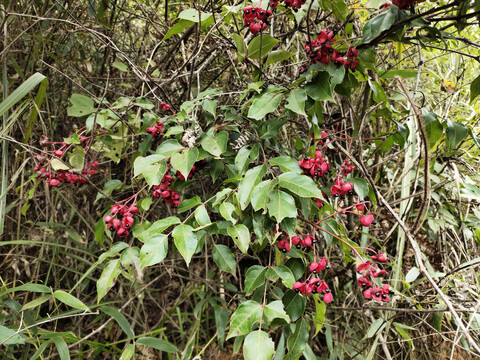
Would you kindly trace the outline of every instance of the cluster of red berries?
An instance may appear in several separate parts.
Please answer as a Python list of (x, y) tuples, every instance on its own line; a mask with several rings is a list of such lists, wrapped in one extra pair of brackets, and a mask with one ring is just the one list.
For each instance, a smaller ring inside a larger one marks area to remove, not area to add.
[(316, 243), (316, 239), (312, 235), (304, 234), (294, 236), (290, 238), (287, 232), (282, 231), (282, 238), (278, 241), (277, 246), (280, 251), (284, 253), (291, 251), (291, 245), (295, 246), (299, 249), (303, 247), (309, 247)]
[(159, 185), (155, 185), (152, 187), (153, 191), (153, 199), (157, 199), (161, 196), (166, 204), (170, 204), (173, 208), (177, 207), (180, 203), (180, 194), (168, 187), (173, 183), (173, 176), (166, 174)]
[[(54, 157), (63, 157), (69, 145), (65, 142), (52, 142), (44, 134), (39, 141), (40, 146), (44, 148), (52, 146), (54, 150), (46, 150), (40, 155), (35, 155), (34, 158), (36, 162), (34, 169), (37, 173), (37, 178), (42, 179), (51, 187), (57, 187), (63, 182), (74, 184), (82, 184), (86, 182), (86, 177), (95, 175), (96, 171), (94, 170), (100, 165), (98, 161), (90, 161), (82, 171), (80, 176), (74, 173), (74, 172), (61, 169), (57, 170), (53, 170), (51, 163)], [(80, 136), (79, 138), (81, 142), (85, 142), (91, 138), (89, 137)]]
[[(287, 0), (285, 1), (284, 2), (284, 6), (288, 8), (290, 8), (295, 12), (297, 12), (306, 2), (306, 0)], [(270, 6), (274, 9), (278, 6), (279, 0), (273, 0), (270, 2)]]
[(254, 35), (261, 31), (266, 30), (268, 23), (269, 25), (268, 19), (273, 13), (269, 10), (265, 10), (258, 7), (248, 6), (243, 9), (243, 21), (244, 25), (249, 27), (250, 32)]
[(105, 216), (104, 220), (107, 224), (107, 228), (112, 231), (114, 229), (121, 238), (129, 236), (129, 230), (134, 223), (133, 214), (138, 213), (139, 209), (136, 205), (136, 201), (129, 206), (119, 203), (117, 203), (111, 206), (111, 211), (109, 215)]
[(310, 58), (310, 63), (320, 63), (329, 64), (331, 61), (337, 65), (343, 65), (347, 70), (350, 69), (354, 72), (359, 62), (357, 59), (359, 52), (354, 46), (350, 46), (346, 52), (340, 52), (333, 48), (333, 44), (339, 41), (334, 38), (335, 34), (333, 31), (324, 31), (319, 32), (317, 38), (305, 44), (305, 49)]
[[(358, 214), (356, 215), (360, 215), (360, 221), (361, 225), (365, 227), (369, 227), (371, 224), (375, 225), (376, 223), (373, 214), (369, 213), (368, 214), (364, 214), (362, 215)], [(365, 203), (358, 203), (356, 204), (355, 205), (356, 209), (362, 212), (365, 211), (366, 208)]]
[(174, 112), (173, 111), (170, 105), (167, 104), (163, 102), (162, 101), (159, 105), (159, 108), (164, 111), (170, 111)]
[(297, 292), (303, 295), (312, 293), (313, 294), (323, 294), (323, 301), (326, 303), (331, 303), (333, 300), (333, 296), (329, 288), (327, 283), (325, 281), (318, 278), (311, 278), (304, 283), (300, 282), (294, 282), (292, 289)]
[[(376, 284), (375, 279), (383, 276), (386, 274), (386, 270), (382, 269), (376, 264), (375, 264), (370, 261), (367, 261), (357, 266), (357, 272), (362, 275), (358, 278), (358, 284), (362, 289), (364, 297), (369, 300), (373, 300), (385, 302), (389, 302), (389, 295), (393, 293), (390, 289), (390, 285), (386, 284), (381, 286)], [(390, 260), (382, 253), (378, 253), (377, 255), (370, 257), (375, 261), (385, 263)]]
[(333, 296), (326, 282), (322, 280), (317, 277), (313, 277), (313, 275), (317, 275), (321, 271), (329, 269), (328, 260), (324, 258), (318, 258), (318, 260), (310, 264), (309, 269), (311, 273), (308, 279), (304, 282), (295, 282), (292, 287), (293, 290), (303, 295), (312, 293), (315, 294), (323, 294), (323, 301), (326, 303), (331, 303), (333, 300)]
[(155, 125), (147, 128), (146, 131), (149, 134), (155, 137), (162, 133), (164, 125), (162, 121), (157, 121)]

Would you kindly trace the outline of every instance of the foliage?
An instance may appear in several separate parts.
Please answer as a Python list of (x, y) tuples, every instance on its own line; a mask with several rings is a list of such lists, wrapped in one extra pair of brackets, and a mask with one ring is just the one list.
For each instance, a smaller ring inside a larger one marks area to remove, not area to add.
[(2, 56), (5, 77), (3, 82), (2, 185), (0, 206), (2, 239), (0, 340), (2, 356), (7, 359), (68, 358), (176, 358), (313, 359), (402, 357), (479, 357), (478, 273), (480, 243), (477, 128), (480, 89), (478, 28), (480, 1), (395, 1), (391, 2), (330, 0), (246, 3), (160, 3), (103, 0), (88, 2), (2, 2), (5, 44)]

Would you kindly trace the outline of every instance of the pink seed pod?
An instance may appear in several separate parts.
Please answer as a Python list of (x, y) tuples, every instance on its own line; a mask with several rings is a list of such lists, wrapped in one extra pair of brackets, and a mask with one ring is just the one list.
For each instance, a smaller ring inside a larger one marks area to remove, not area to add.
[(107, 223), (109, 223), (113, 221), (113, 217), (109, 215), (107, 215), (106, 217), (105, 215), (104, 221)]

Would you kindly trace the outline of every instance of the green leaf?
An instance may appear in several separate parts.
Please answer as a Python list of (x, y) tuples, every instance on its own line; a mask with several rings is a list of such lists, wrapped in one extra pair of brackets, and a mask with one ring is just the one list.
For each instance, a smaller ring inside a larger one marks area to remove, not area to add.
[(215, 245), (212, 252), (212, 256), (214, 261), (221, 270), (234, 274), (236, 270), (237, 265), (235, 257), (228, 247), (224, 245)]
[(313, 99), (317, 101), (330, 101), (334, 100), (333, 98), (332, 91), (330, 83), (330, 75), (325, 71), (320, 71), (312, 83), (306, 85), (305, 89), (307, 94)]
[(282, 299), (286, 313), (288, 314), (292, 322), (297, 321), (303, 314), (305, 309), (306, 303), (306, 298), (301, 295), (293, 290), (289, 289), (284, 295)]
[(127, 72), (128, 70), (128, 66), (125, 64), (121, 62), (117, 61), (114, 61), (111, 66), (118, 69), (119, 70), (123, 72)]
[(369, 191), (369, 186), (367, 182), (363, 179), (361, 178), (351, 178), (347, 180), (353, 184), (355, 193), (359, 196), (360, 200), (364, 200), (367, 195), (368, 195)]
[(223, 131), (218, 133), (213, 137), (206, 137), (201, 143), (202, 148), (208, 152), (216, 157), (218, 157), (224, 153), (227, 150), (228, 132)]
[(308, 198), (322, 198), (322, 192), (318, 188), (314, 181), (309, 177), (292, 172), (282, 173), (278, 178), (279, 180), (279, 186), (283, 188), (287, 189), (291, 192), (301, 197)]
[(274, 217), (279, 224), (284, 218), (289, 217), (293, 218), (297, 216), (297, 210), (294, 198), (290, 195), (278, 189), (274, 189), (269, 193), (270, 200), (267, 206), (270, 215)]
[(251, 203), (254, 210), (257, 211), (260, 209), (264, 209), (264, 215), (266, 212), (267, 207), (267, 203), (269, 200), (268, 196), (273, 187), (275, 186), (278, 181), (266, 180), (261, 182), (256, 186), (254, 188), (251, 197)]
[[(202, 108), (209, 113), (215, 118), (216, 118), (216, 109), (218, 101), (214, 100), (205, 99), (202, 104)], [(228, 137), (228, 134), (227, 135)]]
[(281, 156), (273, 158), (272, 158), (268, 160), (271, 165), (274, 166), (279, 166), (282, 171), (285, 172), (291, 172), (295, 173), (300, 174), (303, 172), (299, 165), (298, 164), (297, 160), (287, 156)]
[(157, 264), (164, 260), (167, 254), (168, 250), (168, 236), (160, 234), (153, 237), (146, 239), (144, 244), (141, 248), (140, 253), (140, 265), (141, 269)]
[(277, 300), (272, 302), (265, 306), (264, 310), (264, 314), (267, 319), (267, 320), (270, 324), (274, 319), (280, 319), (284, 320), (287, 324), (290, 323), (290, 319), (284, 309), (284, 306), (281, 300)]
[(151, 337), (141, 337), (137, 339), (136, 343), (141, 345), (145, 345), (161, 351), (163, 352), (172, 353), (178, 353), (178, 348), (173, 344), (169, 342), (164, 340)]
[(150, 155), (146, 157), (140, 156), (135, 159), (134, 164), (134, 177), (139, 175), (143, 175), (148, 184), (151, 186), (160, 184), (166, 171), (167, 166), (165, 161), (157, 164), (165, 158), (161, 155)]
[[(24, 311), (29, 309), (34, 308), (38, 306), (51, 299), (51, 295), (43, 295), (27, 303), (22, 306), (21, 311)], [(0, 341), (1, 343), (1, 339)]]
[(8, 96), (5, 100), (0, 103), (0, 116), (2, 115), (11, 108), (22, 99), (40, 83), (45, 80), (47, 80), (45, 76), (37, 72), (31, 76), (25, 81)]
[(308, 341), (308, 326), (305, 320), (302, 319), (296, 323), (295, 332), (289, 336), (287, 340), (287, 344), (288, 352), (284, 360), (290, 360), (297, 359), (302, 354), (305, 349), (306, 345)]
[(114, 190), (117, 190), (122, 188), (123, 184), (123, 182), (117, 179), (113, 179), (115, 180), (111, 180), (107, 181), (103, 188), (102, 193), (99, 192), (96, 197), (95, 202), (105, 197), (106, 196), (110, 196)]
[(135, 353), (135, 345), (133, 344), (127, 344), (121, 355), (119, 360), (130, 360), (133, 356)]
[(103, 306), (99, 308), (102, 312), (103, 312), (115, 319), (115, 320), (128, 337), (129, 338), (131, 339), (135, 337), (135, 335), (128, 321), (125, 316), (116, 309), (110, 306)]
[[(17, 345), (21, 344), (23, 345), (25, 343), (23, 338), (20, 333), (13, 336), (12, 335), (17, 331), (8, 328), (2, 325), (0, 325), (0, 343), (4, 341), (6, 340), (4, 339), (10, 338), (3, 345)], [(11, 338), (8, 337), (12, 336)]]
[(192, 22), (199, 23), (200, 21), (204, 22), (209, 19), (212, 15), (211, 13), (203, 12), (197, 10), (192, 8), (188, 8), (190, 9), (183, 10), (178, 16), (179, 19), (187, 20)]
[(82, 301), (78, 299), (74, 296), (66, 292), (61, 290), (58, 290), (53, 293), (53, 297), (63, 303), (71, 307), (82, 310), (86, 311), (90, 311), (90, 310)]
[(74, 117), (82, 117), (90, 114), (95, 112), (96, 110), (94, 106), (94, 100), (87, 96), (79, 94), (72, 94), (70, 101), (73, 106), (67, 107), (67, 115)]
[(244, 360), (271, 360), (275, 352), (275, 348), (274, 343), (268, 335), (267, 333), (261, 330), (257, 330), (252, 332), (247, 335), (244, 341), (243, 350)]
[(261, 319), (263, 309), (260, 304), (252, 300), (248, 300), (240, 304), (236, 310), (232, 315), (230, 321), (230, 328), (229, 332), (227, 336), (227, 340), (233, 337), (249, 334), (253, 325)]
[(386, 325), (386, 322), (381, 318), (379, 318), (372, 323), (366, 335), (367, 338), (371, 338), (371, 337), (375, 336), (381, 327)]
[(275, 50), (270, 53), (267, 58), (265, 65), (268, 65), (273, 63), (280, 62), (286, 60), (295, 54), (282, 49), (278, 49), (280, 50)]
[(447, 119), (446, 124), (447, 122), (447, 128), (446, 133), (448, 141), (449, 149), (453, 149), (456, 146), (466, 137), (468, 133), (467, 129), (462, 123), (458, 122), (452, 122), (451, 120)]
[(233, 240), (242, 253), (246, 254), (248, 250), (250, 242), (250, 232), (246, 226), (242, 224), (236, 224), (238, 225), (228, 227), (227, 232), (229, 235)]
[(156, 149), (155, 154), (156, 155), (160, 155), (164, 157), (167, 157), (172, 155), (184, 149), (185, 148), (181, 145), (175, 140), (171, 139), (164, 142)]
[(106, 294), (114, 285), (120, 273), (120, 259), (116, 259), (108, 262), (103, 270), (101, 275), (97, 282), (97, 294), (98, 298), (97, 303), (101, 302), (100, 301)]
[(63, 337), (58, 334), (54, 334), (50, 335), (50, 337), (53, 341), (54, 342), (60, 357), (60, 360), (70, 360), (70, 355), (68, 347)]
[(287, 103), (285, 106), (286, 109), (288, 109), (297, 114), (300, 114), (306, 116), (305, 109), (305, 103), (307, 99), (307, 94), (304, 88), (298, 88), (290, 92), (287, 98)]
[(195, 251), (197, 247), (198, 241), (192, 227), (188, 225), (179, 225), (173, 230), (172, 235), (174, 239), (174, 242), (178, 250), (185, 260), (186, 264), (188, 266)]
[(322, 329), (323, 325), (325, 322), (326, 306), (325, 302), (321, 301), (318, 295), (314, 297), (315, 303), (315, 310), (316, 308), (315, 317), (315, 323), (314, 321), (315, 327), (315, 336)]
[(10, 288), (0, 293), (0, 297), (2, 297), (7, 294), (14, 292), (21, 291), (36, 292), (45, 293), (49, 293), (51, 292), (51, 288), (41, 284), (30, 283), (22, 285), (16, 287)]
[(256, 265), (252, 265), (254, 266), (249, 267), (246, 273), (245, 278), (245, 291), (247, 296), (252, 294), (255, 289), (265, 284), (265, 277), (266, 269), (262, 266)]
[(97, 263), (101, 263), (106, 259), (110, 257), (116, 256), (119, 252), (128, 247), (130, 246), (124, 242), (117, 242), (107, 251), (101, 254), (99, 258), (98, 259)]
[(285, 94), (278, 94), (266, 93), (261, 96), (253, 101), (248, 113), (248, 117), (256, 120), (260, 120), (264, 118), (267, 114), (275, 111), (278, 107), (280, 102), (283, 98)]
[(189, 210), (193, 208), (202, 202), (199, 196), (195, 196), (195, 197), (188, 199), (183, 200), (180, 204), (177, 209), (177, 213), (179, 213), (179, 214)]
[(167, 40), (168, 39), (174, 35), (182, 32), (187, 28), (193, 25), (195, 23), (192, 21), (181, 19), (180, 19), (178, 23), (177, 23), (168, 30), (163, 39), (163, 41)]
[(240, 55), (239, 57), (239, 61), (242, 61), (245, 56), (246, 50), (246, 49), (243, 37), (240, 35), (236, 33), (229, 34), (233, 39), (235, 43), (237, 50), (238, 54)]
[(238, 221), (237, 220), (233, 215), (236, 209), (234, 205), (232, 203), (228, 202), (225, 202), (221, 204), (219, 210), (220, 210), (220, 214), (225, 218), (225, 220), (232, 222), (232, 224), (234, 224)]
[(176, 153), (172, 155), (170, 163), (174, 169), (179, 171), (183, 175), (186, 180), (192, 168), (198, 157), (199, 152), (197, 148), (193, 148), (191, 149), (186, 149), (181, 152), (183, 153)]
[(148, 227), (148, 223), (143, 223), (136, 225), (133, 231), (133, 236), (145, 243), (151, 238), (156, 236), (161, 235), (164, 230), (173, 225), (181, 223), (180, 219), (174, 216), (173, 216), (158, 220)]
[[(262, 56), (266, 55), (279, 41), (273, 37), (267, 34), (263, 34), (253, 38), (248, 45), (248, 57), (251, 59), (258, 59)], [(261, 44), (261, 49), (259, 48)]]
[(261, 181), (263, 177), (266, 173), (267, 169), (266, 165), (262, 165), (253, 168), (247, 171), (243, 179), (239, 184), (238, 193), (239, 201), (241, 208), (241, 210), (245, 210), (250, 202), (252, 194), (254, 189)]
[(292, 288), (293, 285), (295, 281), (294, 275), (290, 269), (284, 265), (277, 265), (279, 266), (275, 266), (268, 269), (266, 275), (269, 280), (275, 281), (279, 278), (281, 278), (284, 285), (288, 288)]
[(470, 105), (476, 98), (476, 97), (480, 95), (480, 75), (476, 77), (471, 84), (470, 89)]
[(195, 218), (199, 226), (203, 226), (211, 223), (211, 221), (207, 211), (205, 205), (201, 204), (203, 205), (197, 207), (194, 213)]
[(391, 28), (395, 22), (396, 18), (396, 12), (398, 12), (398, 8), (396, 8), (395, 6), (395, 10), (391, 10), (394, 8), (392, 5), (388, 10), (384, 11), (377, 15), (372, 19), (366, 22), (363, 28), (363, 34), (362, 43), (368, 43), (378, 36), (383, 32)]
[(412, 267), (408, 272), (405, 277), (405, 281), (408, 283), (412, 283), (413, 282), (417, 279), (420, 274), (420, 270), (416, 267)]
[(443, 135), (443, 128), (442, 124), (438, 120), (438, 116), (433, 112), (429, 112), (425, 109), (422, 109), (422, 116), (425, 122), (425, 130), (426, 130), (429, 148), (433, 148), (437, 142)]

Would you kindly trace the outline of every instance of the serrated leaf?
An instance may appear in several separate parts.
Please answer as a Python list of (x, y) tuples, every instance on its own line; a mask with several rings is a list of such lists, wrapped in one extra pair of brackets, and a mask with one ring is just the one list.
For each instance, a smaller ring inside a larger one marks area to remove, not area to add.
[(260, 304), (252, 300), (248, 300), (240, 304), (236, 310), (232, 315), (230, 321), (230, 328), (229, 332), (227, 336), (227, 340), (233, 337), (241, 336), (250, 333), (253, 325), (261, 319), (263, 307)]
[(294, 198), (290, 195), (278, 189), (275, 189), (270, 192), (269, 196), (270, 200), (267, 206), (270, 215), (274, 217), (279, 224), (284, 218), (288, 217), (292, 217), (292, 218), (297, 216), (297, 210)]
[(265, 306), (264, 310), (264, 314), (267, 319), (267, 320), (270, 324), (274, 319), (280, 319), (284, 320), (287, 324), (290, 323), (290, 319), (284, 309), (284, 306), (281, 300), (277, 300), (272, 302)]
[(108, 262), (103, 270), (101, 275), (97, 282), (97, 294), (98, 298), (97, 303), (101, 302), (100, 301), (106, 294), (114, 285), (120, 273), (120, 259), (116, 259)]
[(234, 274), (237, 266), (235, 258), (233, 254), (227, 246), (223, 245), (215, 245), (212, 252), (212, 256), (214, 261), (221, 270)]
[(261, 330), (257, 330), (252, 332), (247, 335), (244, 341), (243, 350), (244, 360), (271, 360), (275, 352), (274, 343), (267, 333)]
[(168, 250), (168, 236), (160, 234), (155, 236), (147, 238), (140, 251), (140, 268), (143, 269), (149, 266), (157, 264), (164, 260), (167, 254)]
[(82, 310), (86, 311), (90, 311), (87, 305), (85, 305), (82, 301), (78, 299), (74, 296), (66, 292), (61, 290), (58, 290), (53, 293), (53, 297), (63, 303), (71, 307)]
[(266, 93), (258, 98), (254, 99), (250, 108), (247, 116), (252, 119), (259, 120), (263, 119), (268, 114), (275, 111), (278, 107), (280, 102), (284, 96), (282, 93), (278, 94)]
[(291, 192), (301, 197), (308, 198), (322, 198), (322, 192), (318, 188), (314, 181), (310, 177), (292, 172), (282, 173), (278, 178), (279, 182), (279, 186), (289, 190)]
[(268, 269), (266, 275), (269, 280), (275, 281), (279, 278), (281, 278), (284, 285), (288, 288), (292, 288), (293, 285), (295, 281), (294, 275), (290, 269), (284, 265), (277, 265), (279, 266), (275, 266)]
[(246, 254), (248, 250), (250, 242), (250, 232), (246, 226), (242, 224), (236, 224), (238, 225), (228, 227), (227, 232), (229, 235), (233, 240), (242, 253)]
[(145, 345), (161, 351), (163, 352), (172, 353), (178, 353), (178, 349), (176, 346), (169, 342), (164, 340), (151, 337), (141, 337), (136, 340), (136, 344)]
[(263, 177), (266, 173), (267, 169), (266, 165), (262, 165), (251, 169), (247, 171), (242, 181), (240, 182), (238, 190), (239, 201), (241, 208), (241, 210), (245, 210), (250, 202), (253, 190), (261, 181)]
[(183, 257), (188, 267), (195, 250), (197, 249), (198, 240), (194, 232), (192, 227), (188, 225), (179, 225), (173, 230), (172, 235), (173, 236), (175, 245), (180, 253)]
[(266, 269), (262, 266), (256, 265), (252, 265), (254, 266), (249, 267), (246, 273), (245, 278), (245, 291), (247, 296), (253, 293), (255, 289), (261, 286), (265, 283), (265, 277)]
[(289, 93), (285, 107), (286, 108), (297, 114), (300, 114), (306, 116), (305, 109), (305, 103), (307, 99), (307, 94), (304, 88), (297, 88)]
[(174, 169), (178, 170), (183, 175), (186, 180), (190, 172), (198, 157), (199, 152), (197, 148), (192, 148), (190, 149), (185, 149), (180, 153), (176, 153), (171, 156), (170, 163)]
[(257, 59), (267, 54), (279, 41), (273, 37), (267, 34), (262, 34), (253, 38), (248, 45), (248, 58), (253, 59)]

